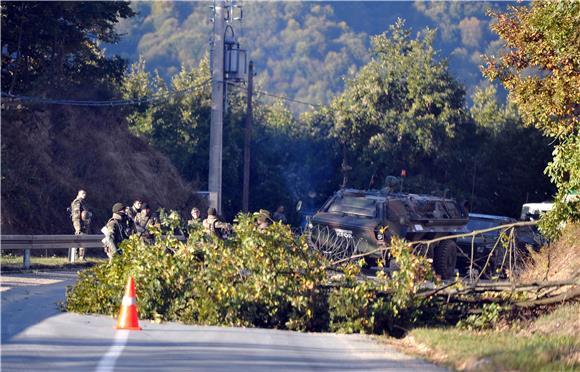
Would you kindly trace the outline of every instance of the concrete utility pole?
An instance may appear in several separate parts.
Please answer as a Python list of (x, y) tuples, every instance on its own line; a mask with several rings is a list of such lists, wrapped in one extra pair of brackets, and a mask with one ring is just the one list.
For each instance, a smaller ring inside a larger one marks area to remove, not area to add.
[(253, 119), (252, 103), (253, 91), (253, 61), (249, 61), (247, 95), (247, 109), (245, 121), (244, 146), (244, 161), (243, 184), (243, 195), (242, 206), (243, 212), (248, 212), (249, 208), (250, 175), (250, 165), (251, 143), (251, 138)]
[(224, 0), (215, 0), (213, 47), (212, 102), (210, 136), (209, 172), (208, 183), (208, 190), (210, 193), (210, 206), (216, 208), (217, 212), (221, 214), (222, 192), (222, 157), (223, 135), (224, 99), (224, 90), (225, 86), (224, 71), (224, 62), (225, 4)]

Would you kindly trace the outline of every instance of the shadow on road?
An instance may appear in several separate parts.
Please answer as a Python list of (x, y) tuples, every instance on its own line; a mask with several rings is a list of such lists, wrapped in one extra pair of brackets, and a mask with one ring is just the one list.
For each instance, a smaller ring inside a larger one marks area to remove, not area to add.
[(61, 313), (58, 303), (65, 300), (66, 286), (74, 284), (76, 277), (76, 272), (65, 272), (61, 273), (38, 273), (14, 274), (2, 273), (1, 314), (2, 314), (1, 339), (2, 344), (10, 342), (13, 337), (29, 327), (38, 323), (45, 319)]

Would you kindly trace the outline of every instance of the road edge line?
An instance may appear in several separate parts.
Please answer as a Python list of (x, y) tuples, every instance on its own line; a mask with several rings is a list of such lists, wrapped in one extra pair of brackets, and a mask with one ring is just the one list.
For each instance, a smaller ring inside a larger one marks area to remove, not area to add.
[(114, 342), (113, 343), (107, 352), (100, 360), (94, 372), (110, 372), (114, 371), (115, 365), (117, 360), (122, 353), (127, 343), (129, 332), (128, 330), (118, 330), (115, 334)]

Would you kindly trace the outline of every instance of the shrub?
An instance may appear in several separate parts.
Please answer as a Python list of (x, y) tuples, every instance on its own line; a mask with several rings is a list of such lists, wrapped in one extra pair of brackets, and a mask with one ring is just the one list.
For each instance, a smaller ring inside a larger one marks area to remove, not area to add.
[(345, 274), (338, 288), (331, 293), (329, 299), (330, 330), (345, 333), (380, 333), (387, 332), (397, 336), (411, 322), (417, 320), (430, 305), (428, 299), (422, 299), (415, 296), (420, 286), (427, 280), (434, 280), (430, 262), (425, 257), (413, 255), (411, 250), (404, 240), (395, 237), (391, 240), (390, 253), (399, 266), (399, 270), (395, 271), (388, 275), (383, 271), (378, 272), (375, 280), (365, 280), (358, 277), (363, 262), (347, 265), (344, 270)]
[(498, 304), (494, 303), (484, 304), (479, 314), (473, 314), (469, 315), (466, 319), (462, 320), (457, 323), (457, 327), (461, 329), (474, 330), (483, 330), (490, 329), (494, 328), (500, 319), (502, 311), (502, 307)]
[(326, 269), (327, 262), (315, 251), (310, 249), (303, 239), (294, 237), (289, 226), (276, 222), (264, 231), (257, 229), (256, 216), (241, 214), (236, 219), (231, 237), (222, 240), (206, 235), (200, 226), (191, 226), (187, 242), (180, 241), (170, 232), (179, 231), (180, 221), (177, 215), (162, 213), (162, 225), (150, 229), (156, 240), (153, 244), (146, 244), (135, 235), (121, 244), (122, 254), (116, 255), (111, 262), (102, 264), (81, 272), (75, 286), (68, 291), (66, 307), (69, 311), (115, 315), (122, 300), (123, 290), (128, 275), (135, 276), (138, 311), (141, 318), (197, 324), (275, 328), (298, 330), (379, 333), (383, 332), (396, 333), (419, 316), (429, 301), (414, 297), (421, 283), (433, 277), (429, 262), (423, 257), (414, 256), (404, 241), (393, 238), (391, 252), (401, 269), (389, 275), (381, 270), (373, 281), (360, 277), (363, 261), (338, 268), (345, 274), (330, 283)]
[(316, 253), (308, 248), (304, 241), (295, 239), (289, 227), (277, 222), (262, 232), (258, 231), (253, 216), (240, 214), (237, 219), (232, 237), (224, 241), (207, 236), (198, 225), (191, 228), (187, 242), (181, 242), (172, 234), (162, 235), (162, 231), (174, 231), (179, 225), (178, 219), (166, 215), (161, 226), (151, 230), (157, 241), (150, 245), (144, 243), (135, 235), (121, 245), (123, 253), (114, 257), (113, 261), (81, 272), (76, 286), (69, 291), (67, 299), (67, 309), (71, 311), (115, 315), (121, 300), (127, 275), (134, 275), (137, 285), (139, 317), (162, 320), (177, 320), (188, 323), (240, 326), (255, 326), (304, 330), (312, 327), (318, 285), (323, 281), (325, 274), (322, 262)]

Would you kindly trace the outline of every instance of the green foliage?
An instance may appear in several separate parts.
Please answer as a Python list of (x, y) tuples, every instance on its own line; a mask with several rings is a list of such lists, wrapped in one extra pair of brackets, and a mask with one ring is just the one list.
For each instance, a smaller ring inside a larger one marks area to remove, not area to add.
[(528, 125), (536, 127), (546, 135), (555, 139), (556, 145), (550, 165), (546, 168), (546, 172), (558, 189), (555, 206), (541, 227), (552, 237), (558, 236), (560, 223), (568, 220), (575, 221), (580, 219), (578, 200), (570, 202), (568, 195), (578, 193), (580, 182), (578, 167), (580, 156), (579, 140), (580, 136), (580, 121), (577, 110), (580, 99), (580, 55), (578, 30), (580, 26), (580, 3), (573, 1), (549, 2), (534, 1), (528, 6), (511, 7), (507, 13), (491, 13), (497, 20), (492, 29), (505, 41), (508, 50), (499, 57), (488, 57), (488, 62), (484, 72), (488, 78), (500, 80), (509, 91), (509, 97), (518, 107), (524, 121)]
[(399, 21), (389, 28), (389, 32), (376, 36), (372, 40), (373, 59), (349, 82), (346, 91), (333, 101), (334, 116), (335, 122), (334, 135), (342, 144), (355, 151), (368, 147), (374, 153), (388, 151), (399, 150), (394, 156), (396, 160), (404, 160), (400, 147), (407, 147), (407, 159), (422, 154), (431, 154), (442, 149), (444, 139), (453, 137), (464, 116), (462, 109), (464, 93), (459, 85), (449, 75), (446, 64), (436, 61), (436, 52), (432, 46), (434, 32), (426, 29), (413, 40), (409, 30), (405, 29), (403, 19)]
[(152, 103), (145, 103), (134, 108), (128, 115), (129, 127), (132, 132), (144, 138), (156, 148), (166, 154), (184, 177), (189, 180), (204, 177), (207, 172), (205, 167), (194, 167), (194, 164), (207, 164), (207, 151), (209, 140), (209, 126), (211, 107), (211, 86), (208, 82), (209, 78), (209, 70), (208, 59), (204, 58), (198, 68), (183, 69), (171, 79), (169, 84), (157, 74), (149, 74), (145, 68), (145, 61), (141, 60), (133, 65), (124, 80), (121, 89), (125, 99), (136, 99), (153, 96), (162, 98), (168, 94), (170, 90), (181, 93), (172, 95), (170, 99), (161, 99)]
[[(340, 144), (343, 160), (354, 168), (350, 175), (350, 186), (366, 188), (373, 173), (381, 180), (390, 173), (398, 175), (401, 169), (408, 169), (412, 175), (419, 175), (434, 180), (444, 189), (443, 184), (453, 181), (450, 173), (440, 171), (456, 164), (459, 152), (463, 150), (456, 143), (470, 127), (464, 108), (464, 90), (450, 75), (445, 63), (439, 60), (437, 51), (432, 47), (434, 32), (426, 29), (413, 38), (410, 31), (404, 27), (404, 20), (398, 20), (388, 31), (372, 38), (372, 60), (367, 64), (352, 78), (348, 80), (346, 90), (334, 99), (329, 107), (321, 110), (318, 115), (328, 115), (327, 121), (331, 123), (330, 136)], [(412, 190), (415, 192), (434, 190)]]
[[(233, 24), (238, 41), (256, 63), (256, 82), (268, 90), (316, 103), (327, 103), (332, 95), (343, 87), (343, 81), (340, 77), (349, 74), (368, 59), (365, 34), (355, 32), (334, 14), (332, 5), (302, 2), (267, 2), (243, 4), (243, 25), (237, 22)], [(212, 16), (205, 2), (176, 2), (154, 3), (138, 2), (131, 5), (141, 16), (121, 25), (120, 31), (129, 34), (122, 47), (111, 47), (112, 51), (131, 56), (134, 61), (140, 56), (147, 60), (151, 68), (157, 70), (166, 78), (178, 72), (182, 66), (189, 67), (197, 65), (208, 50), (208, 40), (211, 36), (212, 25), (206, 20)], [(293, 106), (293, 111), (305, 110), (304, 106)]]
[[(341, 279), (329, 285), (324, 261), (300, 239), (295, 238), (287, 225), (275, 223), (262, 232), (256, 226), (256, 216), (241, 214), (237, 217), (233, 235), (224, 241), (206, 235), (198, 225), (190, 227), (188, 242), (180, 242), (171, 232), (181, 225), (176, 213), (162, 213), (162, 225), (150, 228), (157, 241), (151, 245), (144, 243), (135, 235), (121, 245), (122, 255), (116, 255), (110, 263), (105, 263), (81, 272), (77, 284), (67, 293), (67, 310), (76, 312), (115, 315), (122, 298), (124, 286), (128, 275), (133, 275), (136, 281), (137, 303), (140, 317), (162, 321), (180, 321), (185, 323), (276, 328), (317, 331), (329, 329), (333, 331), (370, 333), (397, 332), (419, 317), (428, 302), (415, 296), (420, 285), (433, 277), (429, 263), (425, 258), (414, 256), (405, 241), (393, 239), (392, 254), (401, 268), (390, 276), (383, 272), (378, 273), (376, 280), (361, 280), (359, 274), (363, 263), (346, 265)], [(329, 293), (322, 289), (329, 288)]]
[(84, 85), (91, 81), (93, 88), (99, 85), (108, 86), (111, 80), (118, 81), (121, 77), (125, 66), (123, 61), (117, 58), (107, 59), (99, 46), (99, 42), (116, 43), (120, 38), (114, 27), (119, 20), (135, 15), (125, 0), (117, 2), (50, 2), (46, 3), (30, 2), (6, 2), (1, 4), (2, 30), (2, 91), (11, 93), (50, 92), (61, 93), (63, 87)]
[(477, 314), (473, 314), (469, 315), (466, 319), (462, 320), (457, 323), (457, 327), (461, 329), (474, 330), (485, 330), (494, 328), (497, 323), (500, 319), (501, 314), (502, 310), (501, 305), (494, 303), (489, 304), (484, 304), (481, 309), (481, 313)]
[(330, 329), (334, 331), (346, 333), (379, 333), (388, 332), (392, 334), (398, 334), (402, 328), (417, 320), (429, 306), (429, 300), (422, 299), (415, 296), (419, 288), (425, 281), (434, 279), (430, 264), (426, 258), (413, 255), (408, 245), (402, 240), (395, 237), (391, 240), (390, 253), (400, 268), (389, 276), (381, 270), (375, 280), (364, 280), (359, 277), (360, 271), (364, 261), (354, 264), (347, 265), (339, 288), (331, 293), (329, 297)]
[[(379, 181), (406, 168), (411, 176), (405, 181), (406, 189), (418, 193), (439, 193), (472, 200), (478, 211), (516, 216), (525, 200), (546, 199), (551, 193), (550, 185), (541, 176), (550, 149), (533, 130), (520, 128), (520, 119), (514, 107), (498, 104), (493, 88), (477, 91), (474, 97), (474, 108), (466, 112), (463, 88), (451, 76), (445, 63), (433, 47), (434, 31), (424, 30), (414, 37), (400, 20), (387, 32), (373, 38), (373, 59), (348, 81), (346, 91), (333, 99), (332, 104), (296, 117), (283, 101), (265, 103), (260, 92), (254, 96), (254, 122), (252, 148), (250, 209), (273, 209), (284, 204), (288, 211), (301, 198), (308, 208), (317, 209), (341, 183), (341, 164), (344, 159), (352, 168), (347, 185), (366, 189), (373, 174)], [(123, 83), (124, 97), (139, 98), (147, 94), (162, 95), (169, 90), (192, 89), (169, 100), (135, 108), (129, 115), (131, 129), (169, 157), (185, 179), (196, 182), (202, 190), (207, 174), (207, 149), (209, 145), (210, 99), (209, 87), (194, 89), (209, 77), (208, 61), (206, 57), (197, 68), (186, 67), (169, 83), (158, 75), (147, 72), (143, 61), (136, 63)], [(240, 88), (231, 88), (229, 92), (224, 134), (224, 185), (223, 206), (226, 216), (233, 217), (241, 208), (239, 194), (242, 178), (241, 169), (245, 99)], [(297, 220), (291, 211), (289, 218)], [(537, 144), (543, 150), (534, 150)]]
[(553, 188), (547, 177), (542, 176), (542, 172), (551, 157), (551, 144), (536, 128), (525, 127), (514, 104), (503, 105), (498, 102), (496, 88), (491, 85), (485, 88), (476, 89), (472, 98), (473, 102), (470, 112), (475, 124), (475, 132), (469, 143), (469, 161), (467, 165), (470, 172), (472, 184), (466, 183), (467, 187), (474, 186), (474, 196), (472, 201), (477, 211), (506, 215), (518, 216), (523, 202), (538, 202), (550, 199), (553, 193)]
[(316, 293), (316, 284), (321, 282), (325, 273), (315, 253), (307, 248), (304, 242), (295, 240), (288, 226), (276, 223), (263, 232), (258, 231), (254, 216), (240, 214), (234, 227), (234, 237), (225, 241), (217, 240), (205, 235), (199, 226), (194, 226), (186, 243), (178, 241), (172, 234), (161, 235), (164, 230), (172, 232), (181, 222), (170, 214), (164, 217), (161, 227), (151, 229), (157, 240), (154, 245), (146, 245), (135, 236), (122, 244), (123, 254), (115, 256), (111, 263), (81, 272), (77, 285), (68, 294), (67, 307), (70, 311), (103, 313), (113, 315), (118, 309), (127, 275), (133, 275), (136, 279), (139, 314), (142, 318), (180, 321), (199, 324), (218, 324), (236, 326), (256, 326), (302, 330), (313, 328)]

